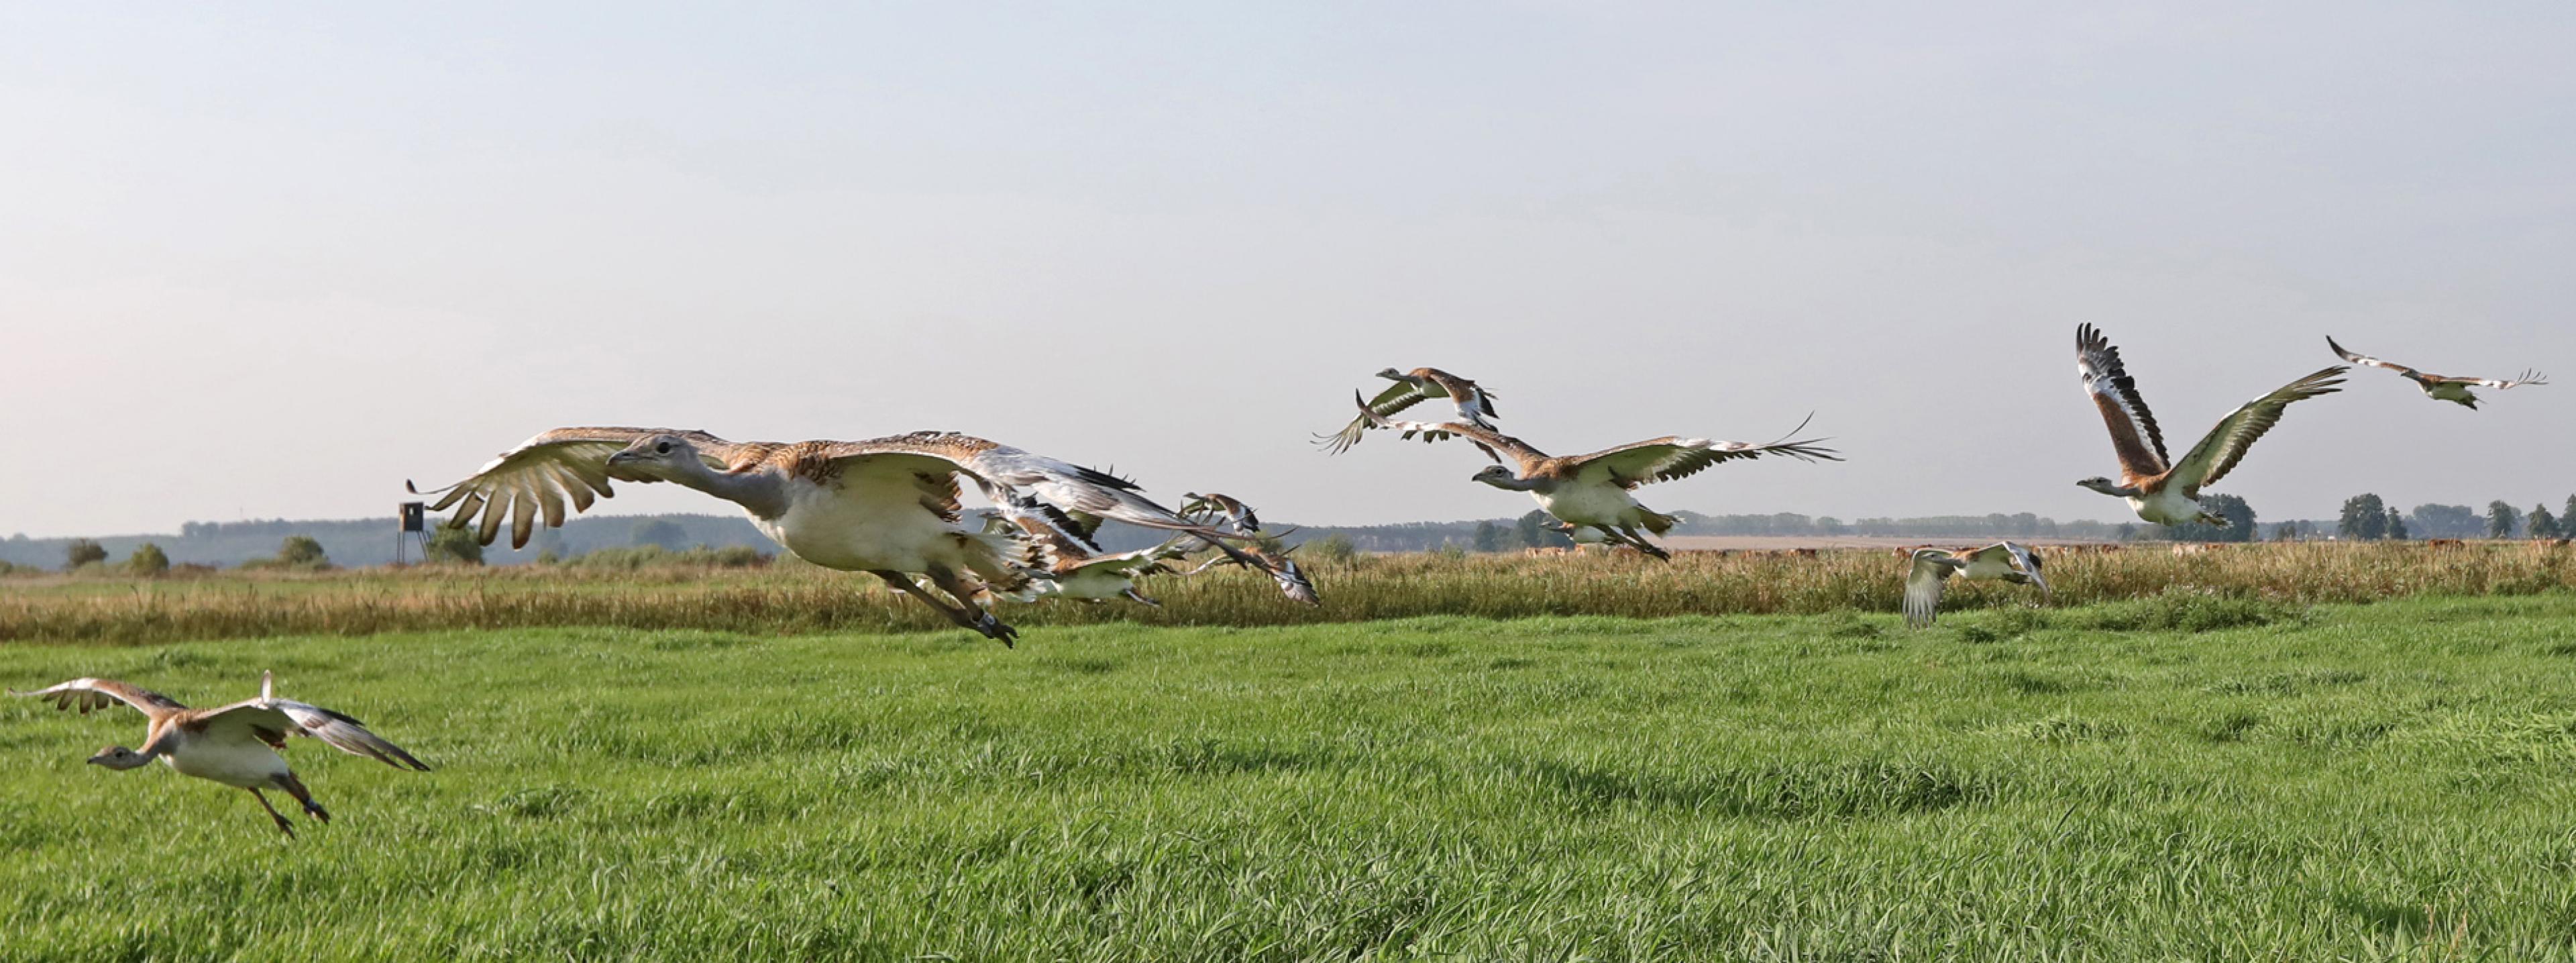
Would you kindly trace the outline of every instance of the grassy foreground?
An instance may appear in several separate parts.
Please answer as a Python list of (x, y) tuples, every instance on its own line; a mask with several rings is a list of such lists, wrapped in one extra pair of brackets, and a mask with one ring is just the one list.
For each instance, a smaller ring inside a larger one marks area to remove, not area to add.
[(1409, 621), (1234, 630), (1106, 626), (1047, 629), (1013, 652), (956, 635), (754, 637), (693, 631), (554, 629), (214, 642), (156, 648), (0, 647), (0, 679), (20, 688), (85, 674), (118, 675), (199, 705), (241, 698), (273, 667), (286, 694), (353, 712), (440, 769), (411, 775), (301, 742), (290, 755), (340, 821), (283, 841), (244, 794), (160, 770), (116, 774), (82, 765), (89, 751), (141, 733), (130, 712), (84, 720), (20, 699), (0, 707), (0, 958), (561, 958), (1350, 959), (2571, 959), (2576, 947), (2576, 597), (2557, 593), (2506, 599), (2425, 599), (2305, 612), (2254, 601), (2163, 599), (2047, 612), (1973, 611), (1917, 635), (1880, 616)]

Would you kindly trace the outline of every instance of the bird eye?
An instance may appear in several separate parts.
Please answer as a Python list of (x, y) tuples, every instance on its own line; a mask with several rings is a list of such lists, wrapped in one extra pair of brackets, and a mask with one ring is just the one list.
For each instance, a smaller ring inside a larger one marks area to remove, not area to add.
[(656, 452), (659, 454), (668, 454), (672, 448), (671, 444), (667, 442), (663, 442), (656, 445)]

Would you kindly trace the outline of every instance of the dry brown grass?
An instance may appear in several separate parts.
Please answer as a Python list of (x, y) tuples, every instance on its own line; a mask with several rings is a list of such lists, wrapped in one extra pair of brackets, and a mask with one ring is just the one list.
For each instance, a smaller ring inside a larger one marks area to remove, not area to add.
[[(573, 625), (769, 632), (936, 630), (948, 626), (915, 603), (894, 596), (868, 577), (793, 565), (754, 570), (678, 567), (625, 571), (546, 569), (422, 569), (221, 576), (163, 580), (17, 579), (0, 582), (0, 642), (136, 644), (233, 637)], [(1538, 557), (1405, 555), (1310, 563), (1326, 599), (1322, 607), (1296, 606), (1280, 598), (1267, 580), (1236, 570), (1152, 581), (1146, 589), (1167, 603), (1164, 608), (1051, 602), (1001, 608), (1005, 620), (1024, 627), (1127, 620), (1153, 625), (1246, 626), (1448, 615), (1495, 618), (1553, 615), (1658, 616), (1896, 611), (1906, 562), (1885, 550), (1828, 551), (1816, 555), (1684, 553), (1667, 565), (1631, 555)], [(2195, 556), (2144, 546), (2117, 553), (2052, 553), (2047, 570), (2060, 606), (2155, 597), (2178, 591), (2297, 604), (2370, 601), (2417, 594), (2529, 594), (2576, 586), (2576, 552), (2524, 543), (2476, 543), (2448, 548), (2398, 543), (2231, 546)], [(1956, 588), (1946, 609), (2018, 604), (2032, 597), (2024, 590), (1970, 583)]]

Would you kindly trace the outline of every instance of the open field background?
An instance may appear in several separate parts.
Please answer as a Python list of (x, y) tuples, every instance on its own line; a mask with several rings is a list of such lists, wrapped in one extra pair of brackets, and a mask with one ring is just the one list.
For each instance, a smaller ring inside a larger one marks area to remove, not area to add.
[(240, 698), (271, 668), (288, 694), (355, 713), (440, 768), (416, 775), (300, 743), (291, 754), (338, 821), (283, 841), (244, 794), (158, 770), (117, 774), (82, 765), (89, 751), (141, 732), (131, 713), (81, 719), (23, 699), (0, 703), (0, 959), (356, 958), (1551, 959), (2571, 959), (2576, 948), (2576, 596), (2554, 591), (2526, 598), (2420, 598), (2357, 608), (2205, 595), (1966, 613), (1914, 634), (1884, 616), (1479, 619), (1460, 617), (1248, 629), (1071, 626), (1031, 635), (1016, 652), (954, 634), (765, 636), (681, 629), (510, 629), (152, 645), (0, 647), (0, 677), (18, 686), (89, 674), (125, 676), (199, 705)]
[[(874, 578), (794, 564), (762, 568), (666, 567), (637, 570), (562, 568), (360, 570), (313, 574), (221, 574), (159, 580), (39, 578), (0, 579), (0, 640), (140, 644), (219, 638), (580, 625), (774, 633), (955, 630), (926, 609), (883, 588)], [(1023, 628), (1118, 622), (1168, 626), (1238, 627), (1352, 622), (1437, 615), (1500, 618), (1589, 615), (1648, 618), (1685, 615), (1891, 613), (1898, 609), (1906, 563), (1887, 548), (1815, 554), (1689, 553), (1666, 565), (1626, 554), (1531, 557), (1421, 554), (1309, 561), (1326, 601), (1320, 608), (1291, 605), (1265, 580), (1239, 570), (1148, 581), (1145, 589), (1167, 605), (1003, 604), (1001, 617)], [(2171, 594), (2264, 599), (2300, 604), (2366, 602), (2413, 595), (2521, 595), (2576, 586), (2576, 552), (2546, 543), (2500, 542), (2437, 547), (2422, 543), (2247, 545), (2182, 557), (2154, 545), (2107, 553), (2053, 552), (2047, 570), (2059, 603), (2077, 605)], [(2028, 603), (2035, 592), (1985, 584), (1956, 584), (1945, 608), (1966, 609)]]

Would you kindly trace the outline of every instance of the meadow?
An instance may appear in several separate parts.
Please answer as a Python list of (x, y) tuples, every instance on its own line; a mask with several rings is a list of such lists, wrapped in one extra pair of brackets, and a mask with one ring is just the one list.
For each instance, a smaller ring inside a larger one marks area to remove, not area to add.
[(0, 958), (1143, 959), (1525, 959), (1580, 960), (2576, 959), (2576, 594), (2545, 590), (2519, 597), (2426, 596), (2362, 607), (2210, 591), (2051, 608), (1988, 607), (1909, 633), (1890, 615), (1473, 618), (1458, 615), (1277, 627), (1062, 626), (1030, 634), (1016, 652), (957, 633), (766, 633), (624, 628), (508, 628), (153, 644), (0, 646), (0, 677), (19, 687), (87, 674), (122, 676), (199, 705), (242, 698), (273, 668), (285, 694), (352, 712), (439, 768), (410, 774), (302, 743), (290, 755), (338, 820), (284, 840), (242, 793), (159, 770), (113, 774), (81, 763), (91, 750), (141, 733), (130, 712), (83, 719), (24, 699), (0, 703)]
[[(363, 569), (316, 573), (230, 571), (160, 579), (35, 577), (0, 579), (0, 642), (159, 644), (202, 639), (578, 625), (778, 633), (954, 631), (953, 626), (869, 577), (793, 563), (757, 567), (665, 565), (632, 569), (561, 567)], [(1219, 569), (1198, 577), (1150, 579), (1143, 587), (1166, 605), (1002, 604), (997, 614), (1021, 628), (1095, 624), (1220, 627), (1347, 623), (1441, 615), (1499, 619), (1588, 615), (1630, 617), (1897, 612), (1907, 563), (1890, 550), (1852, 550), (1794, 553), (1680, 553), (1668, 564), (1630, 554), (1545, 556), (1417, 554), (1305, 560), (1324, 594), (1320, 608), (1290, 604), (1264, 579), (1239, 569)], [(2542, 542), (2501, 542), (2446, 546), (2400, 542), (2229, 545), (2205, 554), (2177, 555), (2152, 544), (2112, 553), (2051, 553), (2047, 570), (2060, 604), (2081, 605), (2178, 593), (2311, 604), (2367, 602), (2416, 595), (2521, 595), (2576, 587), (2576, 551)], [(1958, 584), (1944, 607), (1967, 609), (2022, 605), (2030, 592), (1987, 584)]]

